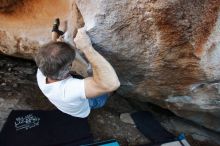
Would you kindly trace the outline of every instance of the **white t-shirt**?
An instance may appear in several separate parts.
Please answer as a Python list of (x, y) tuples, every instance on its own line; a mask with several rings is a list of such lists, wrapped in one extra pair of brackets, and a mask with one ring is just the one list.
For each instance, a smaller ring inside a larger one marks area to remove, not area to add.
[(37, 79), (38, 85), (41, 90), (43, 93), (50, 101), (52, 103), (61, 111), (65, 113), (76, 117), (80, 117), (83, 118), (88, 116), (90, 112), (90, 109), (88, 100), (85, 95), (84, 80), (71, 77), (71, 76), (63, 80), (47, 84), (46, 82), (46, 78), (38, 68), (37, 75)]

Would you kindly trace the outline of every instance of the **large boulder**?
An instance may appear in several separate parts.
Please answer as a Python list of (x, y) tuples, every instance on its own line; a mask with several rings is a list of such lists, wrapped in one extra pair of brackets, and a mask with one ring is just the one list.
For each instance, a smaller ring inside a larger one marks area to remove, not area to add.
[(139, 0), (135, 1), (123, 0), (76, 0), (77, 5), (83, 17), (87, 31), (98, 51), (104, 54), (115, 68), (120, 78), (122, 84), (119, 92), (122, 96), (143, 102), (151, 102), (168, 109), (172, 111), (179, 116), (188, 119), (213, 130), (220, 132), (220, 86), (219, 82), (220, 76), (220, 12), (219, 8), (220, 4), (219, 0), (157, 0)]

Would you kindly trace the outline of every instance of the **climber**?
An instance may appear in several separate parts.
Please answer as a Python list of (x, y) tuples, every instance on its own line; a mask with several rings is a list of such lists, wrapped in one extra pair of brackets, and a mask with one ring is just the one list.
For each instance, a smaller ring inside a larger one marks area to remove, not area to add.
[(41, 90), (44, 94), (50, 101), (53, 104), (61, 111), (67, 114), (71, 115), (75, 117), (79, 117), (83, 118), (88, 116), (90, 112), (90, 109), (94, 109), (102, 107), (105, 103), (108, 98), (110, 92), (112, 92), (118, 88), (119, 88), (120, 84), (119, 80), (115, 71), (108, 61), (102, 56), (93, 48), (90, 40), (84, 28), (78, 29), (78, 32), (74, 41), (76, 45), (77, 49), (83, 52), (86, 57), (91, 64), (93, 68), (93, 75), (84, 79), (80, 79), (74, 78), (70, 75), (70, 71), (72, 63), (75, 58), (75, 52), (76, 48), (65, 42), (62, 42), (62, 36), (65, 31), (59, 31), (59, 19), (56, 19), (53, 25), (52, 34), (52, 42), (44, 45), (40, 48), (35, 58), (36, 63), (38, 67), (37, 75), (37, 79), (38, 85)]

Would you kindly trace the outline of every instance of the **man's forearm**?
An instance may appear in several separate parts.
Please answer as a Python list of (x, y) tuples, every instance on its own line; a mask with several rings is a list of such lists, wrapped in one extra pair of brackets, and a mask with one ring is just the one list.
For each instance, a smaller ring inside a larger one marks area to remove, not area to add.
[(117, 89), (120, 85), (120, 83), (117, 75), (115, 71), (109, 62), (101, 55), (91, 46), (89, 47), (91, 48), (85, 49), (84, 53), (91, 64), (93, 69), (93, 77), (94, 81), (101, 85), (102, 87), (112, 91)]

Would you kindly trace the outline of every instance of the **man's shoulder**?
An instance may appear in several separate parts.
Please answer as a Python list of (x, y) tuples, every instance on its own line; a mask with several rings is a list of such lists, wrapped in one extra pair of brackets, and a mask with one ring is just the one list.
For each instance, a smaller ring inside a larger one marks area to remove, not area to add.
[(66, 87), (70, 86), (75, 87), (79, 87), (80, 85), (80, 83), (81, 85), (83, 81), (84, 83), (84, 79), (81, 79), (75, 78), (71, 76), (69, 76), (69, 77), (61, 81), (61, 84), (65, 85)]
[(64, 79), (63, 82), (65, 84), (75, 84), (79, 86), (79, 83), (80, 85), (83, 81), (84, 83), (84, 78), (80, 75), (75, 74), (71, 74), (68, 78)]
[(67, 79), (62, 82), (62, 84), (66, 97), (72, 97), (70, 98), (77, 97), (83, 97), (85, 98), (84, 82), (84, 79), (79, 79), (71, 77), (68, 77)]

